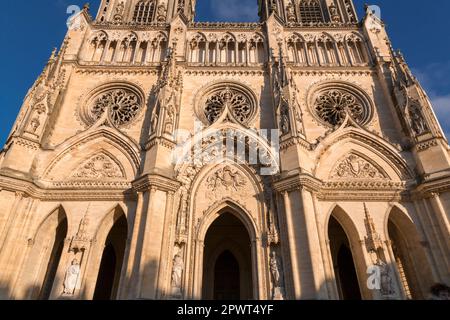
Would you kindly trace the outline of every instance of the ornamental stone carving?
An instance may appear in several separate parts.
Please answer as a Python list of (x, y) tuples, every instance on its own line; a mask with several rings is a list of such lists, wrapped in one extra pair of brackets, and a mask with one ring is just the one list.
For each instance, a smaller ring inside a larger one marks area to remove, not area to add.
[(368, 111), (366, 108), (356, 96), (348, 92), (332, 89), (320, 94), (317, 98), (315, 106), (315, 110), (319, 118), (324, 122), (330, 125), (335, 126), (342, 124), (348, 114), (358, 123), (362, 124), (368, 119)]
[(208, 185), (208, 189), (214, 192), (224, 187), (228, 192), (229, 190), (238, 191), (241, 187), (246, 185), (246, 181), (243, 175), (236, 171), (233, 171), (230, 166), (225, 166), (224, 168), (217, 171), (210, 177), (207, 180)]
[(129, 125), (135, 120), (142, 110), (143, 102), (139, 94), (133, 90), (124, 87), (122, 88), (114, 88), (101, 92), (90, 99), (80, 113), (81, 118), (86, 124), (91, 125), (100, 119), (107, 112), (109, 118), (113, 125), (119, 128)]
[(117, 163), (109, 156), (103, 153), (100, 154), (96, 155), (91, 158), (83, 163), (72, 173), (71, 177), (77, 179), (87, 179), (91, 180), (102, 179), (121, 179), (125, 177), (123, 171)]
[(242, 197), (247, 194), (247, 186), (248, 182), (246, 178), (243, 174), (227, 165), (224, 167), (215, 171), (212, 175), (208, 177), (206, 181), (207, 197), (211, 200), (217, 200), (227, 196), (235, 196)]
[(257, 100), (253, 92), (245, 87), (239, 84), (231, 82), (224, 82), (212, 85), (201, 93), (195, 101), (196, 113), (198, 117), (204, 124), (209, 126), (218, 122), (233, 122), (247, 127), (257, 114)]
[(387, 178), (386, 174), (382, 172), (379, 168), (369, 162), (358, 155), (351, 153), (338, 163), (334, 168), (330, 177), (332, 179), (373, 179), (386, 180)]
[(243, 124), (247, 122), (250, 117), (252, 113), (252, 107), (249, 101), (246, 96), (238, 92), (227, 87), (222, 91), (216, 92), (210, 96), (206, 103), (205, 110), (205, 115), (208, 120), (210, 124), (212, 124), (217, 121), (226, 109), (230, 111), (236, 120)]
[(409, 107), (409, 116), (411, 120), (411, 125), (413, 130), (416, 135), (421, 135), (425, 133), (429, 132), (429, 128), (424, 118), (421, 110), (419, 105), (415, 103)]

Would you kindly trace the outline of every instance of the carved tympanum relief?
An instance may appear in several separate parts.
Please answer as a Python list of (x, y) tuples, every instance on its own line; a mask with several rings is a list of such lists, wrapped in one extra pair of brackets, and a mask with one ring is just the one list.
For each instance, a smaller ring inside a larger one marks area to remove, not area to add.
[(207, 189), (207, 198), (217, 200), (227, 196), (236, 196), (241, 197), (247, 195), (246, 189), (248, 182), (245, 176), (241, 173), (235, 169), (227, 165), (217, 170), (206, 179)]
[(330, 176), (330, 179), (375, 179), (384, 180), (388, 179), (387, 175), (374, 165), (365, 159), (358, 155), (354, 153), (350, 153), (335, 166)]
[(80, 179), (117, 179), (121, 179), (125, 177), (123, 171), (117, 163), (109, 156), (104, 153), (100, 153), (90, 158), (84, 162), (71, 174), (71, 178)]

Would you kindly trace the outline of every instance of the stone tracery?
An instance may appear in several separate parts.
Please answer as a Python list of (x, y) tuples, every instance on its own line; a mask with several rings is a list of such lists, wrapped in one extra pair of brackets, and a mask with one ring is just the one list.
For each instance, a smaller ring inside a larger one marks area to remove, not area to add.
[(87, 125), (92, 125), (107, 113), (109, 120), (115, 126), (119, 128), (127, 126), (133, 123), (141, 112), (143, 108), (143, 102), (140, 94), (125, 85), (123, 86), (113, 86), (107, 89), (101, 91), (93, 95), (80, 110), (80, 117)]

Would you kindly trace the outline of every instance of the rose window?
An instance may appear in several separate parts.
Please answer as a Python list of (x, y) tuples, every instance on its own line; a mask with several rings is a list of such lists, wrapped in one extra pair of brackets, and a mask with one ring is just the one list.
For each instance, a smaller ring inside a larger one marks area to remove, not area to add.
[(206, 100), (204, 111), (204, 114), (209, 124), (213, 124), (226, 112), (230, 113), (234, 119), (242, 124), (245, 124), (249, 121), (253, 114), (254, 109), (250, 100), (246, 95), (233, 89), (228, 88), (214, 93)]
[(102, 91), (89, 99), (80, 113), (81, 118), (86, 124), (91, 125), (101, 118), (107, 111), (110, 121), (117, 127), (123, 127), (132, 123), (138, 116), (142, 109), (142, 98), (137, 92), (131, 89), (125, 87), (123, 88), (112, 88), (106, 91)]
[(92, 115), (94, 120), (98, 120), (103, 115), (105, 111), (109, 112), (109, 115), (114, 124), (118, 126), (126, 125), (132, 122), (138, 114), (141, 108), (140, 98), (134, 93), (130, 91), (122, 89), (116, 89), (104, 93), (95, 100), (91, 110)]
[(317, 97), (315, 103), (314, 110), (319, 119), (328, 124), (328, 125), (337, 126), (343, 123), (343, 122), (348, 114), (353, 120), (362, 125), (367, 123), (371, 115), (370, 107), (354, 94), (345, 90), (331, 89), (320, 93)]

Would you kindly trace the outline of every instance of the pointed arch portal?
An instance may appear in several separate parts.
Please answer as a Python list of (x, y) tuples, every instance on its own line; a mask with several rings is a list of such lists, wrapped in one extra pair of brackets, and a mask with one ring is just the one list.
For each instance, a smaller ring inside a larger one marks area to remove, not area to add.
[(252, 249), (251, 242), (248, 230), (238, 217), (228, 212), (224, 212), (215, 220), (209, 228), (205, 238), (205, 242), (203, 264), (203, 299), (212, 300), (248, 300), (253, 299), (253, 282), (254, 278), (252, 270)]

